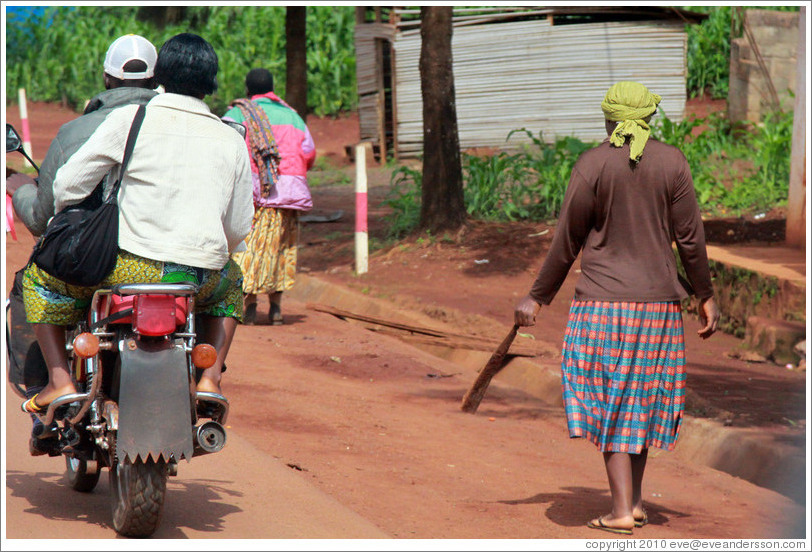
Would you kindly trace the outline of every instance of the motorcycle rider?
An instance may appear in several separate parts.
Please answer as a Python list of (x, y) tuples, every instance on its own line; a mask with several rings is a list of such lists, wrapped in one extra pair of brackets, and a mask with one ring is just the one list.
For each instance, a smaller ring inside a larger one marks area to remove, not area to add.
[[(14, 173), (6, 179), (6, 193), (11, 196), (16, 214), (26, 227), (35, 237), (42, 234), (54, 212), (53, 184), (58, 169), (83, 145), (112, 110), (127, 105), (144, 105), (156, 95), (154, 73), (157, 56), (156, 48), (150, 41), (139, 35), (129, 34), (117, 38), (107, 49), (103, 63), (103, 78), (105, 89), (90, 100), (81, 116), (61, 126), (43, 161), (37, 181), (22, 173)], [(14, 330), (9, 346), (18, 362), (11, 363), (9, 377), (12, 383), (24, 386), (28, 398), (40, 392), (47, 383), (48, 375), (36, 340), (25, 320), (22, 292), (22, 268), (15, 276), (14, 283), (9, 297), (12, 323)], [(35, 456), (45, 454), (57, 444), (56, 438), (36, 438), (43, 435), (42, 425), (37, 417), (32, 415), (34, 425), (28, 451)]]
[[(205, 333), (218, 352), (215, 364), (203, 372), (197, 390), (221, 394), (220, 385), (222, 366), (242, 312), (241, 271), (229, 257), (249, 233), (253, 214), (251, 174), (248, 154), (241, 136), (212, 113), (202, 99), (216, 90), (217, 56), (211, 45), (198, 35), (182, 33), (168, 40), (160, 49), (154, 73), (157, 81), (167, 92), (156, 96), (147, 105), (145, 118), (119, 193), (119, 252), (115, 269), (96, 287), (69, 286), (30, 263), (23, 275), (23, 295), (27, 319), (32, 324), (48, 368), (49, 381), (44, 389), (21, 405), (25, 412), (43, 412), (56, 397), (76, 392), (65, 355), (65, 327), (76, 323), (84, 313), (84, 306), (98, 288), (126, 282), (143, 283), (184, 280), (200, 285), (195, 300), (196, 313), (202, 314)], [(53, 188), (56, 212), (87, 197), (104, 175), (118, 167), (122, 160), (126, 138), (137, 107), (126, 106), (111, 112), (81, 148), (58, 170)]]

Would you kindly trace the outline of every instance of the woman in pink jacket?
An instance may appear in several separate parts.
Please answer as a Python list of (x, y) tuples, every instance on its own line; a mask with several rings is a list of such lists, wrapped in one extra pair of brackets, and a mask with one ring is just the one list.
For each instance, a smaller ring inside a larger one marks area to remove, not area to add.
[(244, 324), (252, 324), (256, 322), (257, 295), (267, 293), (270, 301), (269, 320), (275, 326), (283, 323), (280, 305), (282, 293), (293, 286), (296, 269), (299, 213), (312, 209), (312, 199), (307, 183), (306, 173), (313, 165), (316, 156), (314, 142), (303, 119), (273, 92), (273, 78), (268, 70), (260, 68), (250, 70), (246, 77), (246, 99), (237, 99), (223, 117), (243, 124), (247, 128), (246, 141), (251, 157), (255, 213), (251, 232), (246, 240), (247, 250), (234, 254), (234, 259), (240, 266), (244, 275), (243, 286), (245, 305)]

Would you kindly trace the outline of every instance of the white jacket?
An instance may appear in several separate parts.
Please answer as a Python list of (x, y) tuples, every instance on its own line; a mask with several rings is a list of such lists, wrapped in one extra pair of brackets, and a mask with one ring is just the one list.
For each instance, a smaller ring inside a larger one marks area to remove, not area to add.
[[(167, 93), (158, 95), (147, 104), (144, 120), (118, 194), (119, 214), (119, 248), (150, 259), (209, 269), (222, 269), (231, 253), (250, 232), (253, 217), (252, 184), (249, 157), (242, 137), (212, 113), (203, 101), (189, 96)], [(76, 203), (90, 194), (105, 174), (121, 163), (128, 133), (138, 106), (124, 106), (113, 111), (79, 150), (58, 170), (54, 183), (55, 212)]]

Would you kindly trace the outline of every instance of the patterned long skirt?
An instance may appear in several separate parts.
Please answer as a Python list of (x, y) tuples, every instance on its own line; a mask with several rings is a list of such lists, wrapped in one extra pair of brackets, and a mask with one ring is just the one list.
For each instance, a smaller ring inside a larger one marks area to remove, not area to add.
[(563, 345), (562, 377), (563, 395), (570, 438), (583, 437), (594, 443), (601, 452), (621, 452), (637, 454), (650, 447), (673, 450), (680, 430), (685, 396), (685, 369), (684, 334), (680, 302), (618, 302), (573, 300)]
[(298, 221), (299, 212), (295, 210), (264, 207), (257, 207), (253, 219), (252, 229), (246, 240), (247, 251), (236, 253), (232, 257), (242, 270), (243, 276), (243, 292), (249, 294), (265, 294), (289, 290), (293, 287), (296, 270), (299, 226)]

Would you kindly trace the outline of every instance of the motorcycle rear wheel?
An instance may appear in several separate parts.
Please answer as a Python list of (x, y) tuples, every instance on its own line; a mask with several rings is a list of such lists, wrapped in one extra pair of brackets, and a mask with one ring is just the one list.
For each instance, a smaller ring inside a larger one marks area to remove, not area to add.
[(113, 504), (113, 526), (116, 532), (126, 537), (149, 537), (158, 529), (162, 513), (168, 475), (167, 466), (164, 460), (155, 461), (151, 459), (144, 461), (139, 459), (133, 463), (128, 460), (116, 462), (110, 469), (110, 482)]
[(77, 459), (66, 455), (66, 476), (71, 487), (78, 492), (90, 492), (94, 490), (100, 478), (100, 471), (97, 467), (95, 470), (88, 470), (88, 461)]

